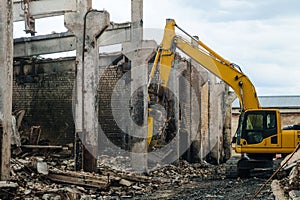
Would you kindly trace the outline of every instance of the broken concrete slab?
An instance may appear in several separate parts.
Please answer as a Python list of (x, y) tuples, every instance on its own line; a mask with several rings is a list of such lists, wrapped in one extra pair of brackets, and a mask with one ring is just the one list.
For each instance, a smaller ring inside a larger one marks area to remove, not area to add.
[(40, 160), (38, 160), (37, 163), (37, 172), (44, 175), (48, 175), (49, 174), (48, 167), (47, 163)]
[(275, 197), (275, 200), (286, 200), (289, 199), (285, 196), (284, 191), (280, 185), (280, 182), (277, 180), (273, 180), (271, 184), (271, 188), (273, 193)]
[(300, 200), (300, 191), (298, 190), (291, 190), (289, 193), (289, 198), (292, 200)]
[(18, 186), (18, 184), (14, 182), (8, 181), (0, 181), (0, 188), (17, 188)]
[(121, 179), (119, 183), (120, 185), (127, 186), (128, 187), (132, 185), (133, 183), (125, 179)]

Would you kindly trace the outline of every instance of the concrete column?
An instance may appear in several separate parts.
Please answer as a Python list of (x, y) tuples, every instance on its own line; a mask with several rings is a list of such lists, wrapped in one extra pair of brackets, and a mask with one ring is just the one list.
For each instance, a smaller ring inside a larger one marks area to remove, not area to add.
[[(13, 0), (3, 1), (0, 5), (0, 64), (0, 116), (0, 120), (2, 117), (2, 125), (0, 123), (1, 138), (1, 172), (1, 180), (7, 180), (10, 175), (10, 161), (11, 153), (10, 149), (11, 143), (11, 137), (12, 107), (12, 90), (13, 68)], [(1, 126), (3, 127), (1, 131)]]
[(179, 79), (180, 97), (181, 117), (181, 121), (179, 135), (180, 142), (180, 147), (179, 151), (182, 153), (184, 153), (184, 154), (180, 156), (190, 162), (191, 160), (191, 145), (192, 123), (192, 93), (191, 95), (192, 89), (192, 67), (190, 62), (185, 62), (185, 71), (183, 72), (183, 76)]
[(98, 64), (99, 58), (99, 49), (97, 43), (98, 38), (109, 25), (109, 16), (108, 12), (103, 12), (92, 10), (90, 10), (91, 6), (91, 0), (79, 0), (79, 9), (77, 13), (65, 13), (65, 25), (76, 37), (76, 72), (75, 95), (75, 111), (74, 115), (76, 136), (80, 137), (83, 145), (79, 153), (81, 156), (76, 157), (77, 170), (82, 169), (86, 171), (96, 171), (96, 167), (98, 140), (98, 115), (97, 92), (99, 80), (99, 68)]
[(201, 133), (200, 144), (201, 142), (200, 156), (198, 156), (203, 160), (209, 152), (210, 148), (209, 150), (209, 113), (209, 82), (207, 82), (202, 86), (201, 91)]
[[(191, 105), (191, 128), (192, 126), (191, 133), (193, 134), (197, 134), (194, 136), (193, 147), (193, 151), (195, 152), (191, 152), (194, 154), (192, 159), (201, 160), (203, 159), (202, 150), (201, 139), (202, 141), (202, 122), (201, 118), (202, 114), (202, 87), (207, 83), (208, 79), (208, 72), (204, 70), (204, 68), (196, 62), (195, 61), (191, 59), (192, 71), (191, 79), (192, 87), (192, 92), (195, 94), (192, 96)], [(196, 48), (199, 46), (197, 42), (195, 40), (191, 40), (191, 44)], [(194, 36), (198, 41), (198, 36)]]
[(225, 111), (224, 106), (224, 98), (225, 84), (222, 82), (218, 83), (216, 82), (216, 78), (214, 75), (210, 74), (209, 101), (209, 134), (210, 146), (209, 148), (211, 149), (210, 156), (211, 161), (216, 163), (219, 164), (222, 159), (223, 155), (223, 141), (224, 115)]
[(237, 98), (236, 94), (233, 92), (229, 91), (229, 87), (227, 84), (225, 87), (225, 94), (224, 98), (225, 102), (225, 110), (224, 129), (224, 139), (223, 137), (224, 146), (223, 144), (224, 150), (224, 161), (230, 159), (231, 155), (232, 147), (231, 149), (232, 134), (231, 136), (232, 130), (231, 126), (232, 116), (232, 105), (233, 101)]
[(129, 58), (131, 62), (131, 104), (131, 116), (132, 120), (129, 129), (130, 135), (135, 137), (135, 140), (132, 141), (132, 167), (136, 170), (142, 172), (147, 171), (147, 117), (148, 99), (147, 101), (148, 93), (147, 89), (148, 71), (148, 65), (149, 55), (154, 51), (156, 47), (156, 43), (152, 41), (143, 41), (143, 0), (131, 0), (131, 19), (132, 23), (131, 30), (131, 42), (123, 44), (123, 52), (125, 56)]
[(176, 160), (180, 158), (181, 155), (180, 150), (180, 131), (181, 125), (180, 120), (181, 122), (180, 115), (180, 94), (180, 85), (179, 81), (181, 76), (182, 76), (182, 72), (185, 68), (185, 64), (184, 63), (180, 61), (178, 63), (175, 59), (174, 66), (174, 70), (175, 68), (176, 72), (172, 77), (172, 73), (169, 75), (171, 75), (169, 79), (169, 85), (170, 89), (174, 92), (175, 96), (174, 101), (174, 115), (177, 132), (176, 130), (176, 148), (175, 152), (176, 158), (173, 160), (177, 159)]

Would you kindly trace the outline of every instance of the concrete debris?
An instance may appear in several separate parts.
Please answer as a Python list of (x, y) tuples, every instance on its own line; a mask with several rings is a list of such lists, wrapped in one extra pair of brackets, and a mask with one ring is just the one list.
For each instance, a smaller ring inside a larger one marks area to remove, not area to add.
[(286, 195), (285, 197), (284, 191), (280, 186), (280, 182), (278, 180), (274, 180), (273, 182), (272, 180), (271, 187), (271, 188), (275, 198), (275, 200), (287, 200)]
[(133, 183), (125, 179), (121, 179), (119, 183), (121, 185), (125, 186), (130, 187)]
[[(277, 178), (280, 180), (273, 180), (271, 186), (272, 186), (272, 190), (276, 198), (274, 199), (300, 199), (300, 153), (299, 151), (294, 154), (294, 155), (289, 161), (286, 166), (283, 167), (281, 172), (279, 176)], [(281, 164), (283, 163), (288, 159), (290, 155), (289, 155), (281, 162)]]
[(299, 165), (298, 165), (294, 167), (291, 171), (289, 175), (289, 183), (290, 189), (295, 189), (299, 188)]
[(42, 161), (43, 160), (38, 160), (37, 163), (37, 172), (44, 175), (48, 175), (49, 173), (47, 163)]
[[(300, 151), (297, 151), (293, 156), (287, 163), (284, 167), (284, 170), (287, 170), (297, 165), (298, 162), (299, 164), (300, 160)], [(288, 156), (286, 156), (284, 160), (281, 163), (281, 165), (286, 162), (287, 158), (288, 160), (290, 156), (289, 154)]]
[(291, 200), (300, 200), (300, 191), (298, 190), (293, 190), (289, 192), (289, 196)]
[[(38, 157), (33, 156), (29, 157), (17, 158), (12, 159), (11, 176), (10, 182), (0, 183), (0, 198), (7, 199), (90, 199), (111, 199), (112, 197), (129, 198), (154, 192), (166, 186), (170, 186), (175, 188), (187, 183), (194, 182), (192, 180), (213, 178), (225, 174), (220, 167), (210, 165), (206, 163), (199, 164), (190, 164), (185, 161), (179, 161), (175, 164), (171, 164), (163, 167), (154, 169), (145, 175), (139, 174), (132, 172), (127, 172), (113, 165), (113, 158), (105, 158), (106, 161), (110, 160), (110, 166), (102, 160), (99, 161), (99, 173), (91, 173), (80, 171), (74, 171), (74, 160), (70, 160), (48, 157)], [(129, 158), (123, 157), (119, 157), (119, 159), (127, 160)]]
[(217, 166), (209, 164), (205, 162), (201, 163), (197, 163), (191, 164), (184, 160), (181, 160), (181, 161), (175, 164), (168, 165), (166, 166), (150, 172), (150, 176), (157, 177), (163, 177), (167, 179), (170, 179), (174, 181), (187, 182), (191, 180), (202, 179), (204, 179), (225, 178), (225, 167), (222, 165)]
[(4, 181), (0, 181), (0, 187), (1, 189), (6, 188), (17, 188), (18, 186), (18, 184), (13, 182)]
[(0, 181), (0, 199), (10, 199), (10, 196), (11, 194), (15, 194), (17, 190), (19, 185), (15, 182), (9, 181)]

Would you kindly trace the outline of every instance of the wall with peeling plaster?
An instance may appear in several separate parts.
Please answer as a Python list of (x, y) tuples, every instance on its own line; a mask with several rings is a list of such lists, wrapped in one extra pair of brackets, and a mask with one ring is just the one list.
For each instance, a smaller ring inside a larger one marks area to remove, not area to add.
[[(50, 144), (56, 145), (70, 143), (74, 141), (74, 126), (72, 102), (74, 101), (73, 97), (75, 74), (75, 58), (63, 58), (54, 60), (49, 59), (39, 60), (20, 60), (15, 62), (14, 71), (13, 104), (13, 110), (25, 109), (26, 113), (22, 125), (23, 130), (28, 129), (34, 125), (40, 125), (42, 128), (42, 140), (49, 140)], [(224, 141), (223, 135), (224, 125), (223, 117), (225, 110), (224, 111), (225, 92), (223, 83), (204, 82), (202, 75), (186, 61), (180, 61), (183, 63), (180, 76), (189, 81), (188, 85), (180, 85), (178, 88), (184, 98), (180, 100), (181, 108), (181, 127), (185, 128), (189, 134), (196, 132), (196, 138), (188, 152), (186, 159), (193, 161), (198, 161), (202, 159), (212, 150), (209, 157), (216, 162), (222, 161), (224, 153), (223, 145)], [(115, 144), (123, 149), (130, 149), (133, 141), (126, 132), (130, 130), (128, 120), (125, 113), (128, 112), (130, 97), (125, 95), (130, 93), (130, 73), (126, 73), (130, 68), (127, 63), (115, 64), (104, 67), (100, 67), (100, 79), (98, 92), (99, 106), (99, 120), (100, 126), (106, 135), (106, 138), (101, 138), (99, 149), (103, 153), (108, 139)], [(195, 121), (194, 116), (199, 110), (194, 110), (195, 102), (200, 106), (200, 121)], [(112, 113), (112, 104), (117, 105), (113, 109), (118, 115), (118, 124)], [(189, 94), (192, 88), (196, 95), (195, 100)], [(178, 127), (172, 130), (176, 135)], [(191, 127), (191, 123), (195, 125), (196, 129)], [(212, 141), (211, 136), (216, 137), (216, 139)]]

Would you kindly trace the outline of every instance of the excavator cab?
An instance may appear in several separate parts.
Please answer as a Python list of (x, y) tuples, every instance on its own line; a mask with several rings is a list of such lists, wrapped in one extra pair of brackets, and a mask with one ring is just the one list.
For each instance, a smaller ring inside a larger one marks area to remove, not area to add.
[[(251, 147), (264, 148), (271, 147), (268, 145), (274, 146), (279, 145), (279, 136), (281, 128), (280, 125), (279, 111), (274, 109), (275, 110), (269, 109), (256, 109), (252, 110), (248, 110), (241, 113), (239, 120), (239, 124), (235, 135), (235, 139), (232, 141), (236, 143), (236, 152), (246, 153), (244, 148)], [(248, 153), (255, 153), (252, 148)]]

